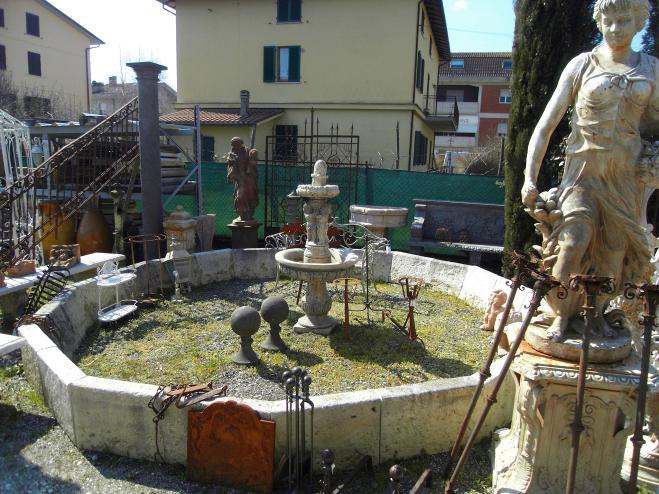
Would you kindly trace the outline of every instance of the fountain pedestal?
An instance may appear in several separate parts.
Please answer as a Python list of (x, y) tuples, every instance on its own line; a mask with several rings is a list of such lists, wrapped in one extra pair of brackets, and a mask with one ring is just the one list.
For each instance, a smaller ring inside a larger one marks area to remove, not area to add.
[[(522, 350), (511, 367), (517, 379), (518, 385), (511, 427), (497, 431), (494, 440), (493, 493), (532, 493), (563, 494), (565, 488), (571, 445), (571, 425), (574, 415), (578, 364), (545, 356), (532, 349), (527, 343), (523, 343)], [(636, 407), (634, 392), (638, 385), (638, 366), (623, 362), (616, 364), (601, 365), (593, 364), (588, 366), (583, 421), (585, 428), (581, 436), (575, 491), (582, 493), (621, 494), (620, 474), (625, 446), (632, 431)], [(650, 387), (648, 399), (654, 391)]]
[(304, 249), (290, 249), (279, 252), (275, 255), (280, 271), (291, 278), (307, 282), (307, 292), (299, 304), (305, 313), (294, 326), (295, 333), (313, 332), (324, 336), (329, 335), (339, 322), (328, 315), (332, 302), (325, 284), (337, 278), (350, 276), (357, 258), (349, 258), (336, 249), (329, 249), (329, 241), (327, 233), (331, 209), (328, 200), (335, 197), (340, 193), (337, 185), (327, 184), (327, 164), (320, 160), (315, 163), (312, 175), (312, 183), (299, 185), (296, 190), (296, 195), (305, 199), (303, 210), (306, 222), (307, 240)]

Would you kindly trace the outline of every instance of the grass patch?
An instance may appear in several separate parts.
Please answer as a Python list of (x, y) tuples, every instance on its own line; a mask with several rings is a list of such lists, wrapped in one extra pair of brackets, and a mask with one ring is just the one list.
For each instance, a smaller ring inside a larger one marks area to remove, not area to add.
[[(237, 374), (242, 378), (275, 382), (283, 369), (298, 366), (310, 369), (316, 394), (422, 382), (430, 379), (462, 376), (472, 374), (486, 355), (489, 345), (486, 335), (478, 329), (483, 313), (455, 297), (424, 288), (416, 304), (416, 327), (420, 341), (411, 341), (389, 321), (382, 322), (379, 311), (370, 311), (372, 325), (368, 325), (362, 294), (355, 294), (351, 308), (351, 340), (344, 339), (342, 327), (328, 337), (293, 333), (293, 326), (302, 313), (295, 303), (298, 282), (282, 281), (276, 290), (272, 281), (231, 281), (208, 285), (189, 294), (182, 303), (163, 301), (157, 309), (141, 311), (136, 317), (119, 326), (104, 326), (91, 333), (81, 347), (77, 363), (84, 372), (95, 376), (157, 384), (168, 383), (202, 382)], [(258, 345), (266, 336), (268, 325), (264, 322), (255, 337), (254, 348), (261, 357), (261, 363), (254, 367), (238, 367), (230, 360), (239, 347), (239, 339), (230, 329), (229, 318), (237, 306), (246, 305), (259, 309), (262, 300), (275, 294), (285, 297), (291, 310), (288, 320), (282, 324), (282, 337), (291, 347), (285, 354), (262, 351)], [(397, 284), (377, 284), (377, 290), (370, 290), (375, 307), (390, 309), (394, 318), (402, 323), (407, 315), (407, 304)], [(330, 314), (341, 321), (343, 317), (341, 293), (331, 293), (334, 301)]]

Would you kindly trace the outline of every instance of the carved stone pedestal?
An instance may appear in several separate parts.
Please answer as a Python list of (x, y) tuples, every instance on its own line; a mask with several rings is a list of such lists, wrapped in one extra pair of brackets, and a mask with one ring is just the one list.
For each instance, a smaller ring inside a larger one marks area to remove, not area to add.
[[(574, 415), (578, 363), (553, 359), (536, 352), (525, 341), (511, 368), (515, 375), (518, 385), (511, 428), (496, 431), (494, 441), (493, 493), (564, 493), (571, 445), (571, 425)], [(636, 404), (634, 398), (638, 381), (639, 365), (620, 363), (589, 366), (587, 373), (583, 422), (585, 429), (581, 435), (575, 490), (581, 494), (621, 494), (620, 474), (626, 443), (632, 431)]]

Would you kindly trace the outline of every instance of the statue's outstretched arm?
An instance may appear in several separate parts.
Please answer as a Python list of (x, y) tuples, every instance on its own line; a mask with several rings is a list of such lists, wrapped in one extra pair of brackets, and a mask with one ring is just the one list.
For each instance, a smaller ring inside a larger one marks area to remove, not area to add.
[(578, 57), (569, 62), (561, 76), (555, 90), (531, 136), (527, 152), (525, 175), (525, 180), (522, 190), (522, 202), (529, 207), (534, 204), (538, 194), (536, 183), (538, 174), (552, 134), (560, 122), (572, 101), (573, 97), (575, 79), (584, 60)]

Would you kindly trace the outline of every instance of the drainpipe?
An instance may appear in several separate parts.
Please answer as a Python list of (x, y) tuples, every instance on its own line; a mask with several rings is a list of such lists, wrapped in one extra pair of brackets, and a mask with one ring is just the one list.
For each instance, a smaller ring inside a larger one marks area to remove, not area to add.
[[(419, 38), (421, 5), (424, 0), (419, 0), (417, 4), (416, 29), (414, 57), (414, 67), (412, 91), (412, 105), (416, 104), (415, 103), (416, 79), (418, 56), (417, 58)], [(414, 118), (414, 111), (412, 108), (411, 112), (409, 141), (408, 158), (408, 171), (411, 171), (412, 157), (413, 126)]]
[(87, 112), (91, 114), (91, 99), (90, 66), (90, 50), (94, 48), (99, 48), (100, 44), (95, 45), (86, 47), (84, 50), (85, 54), (86, 82), (86, 88)]

